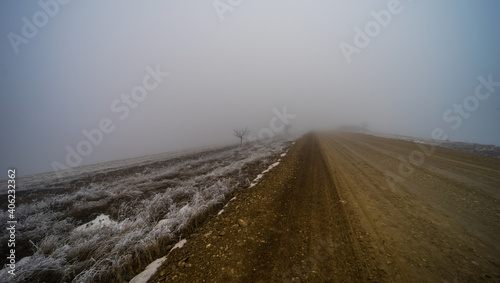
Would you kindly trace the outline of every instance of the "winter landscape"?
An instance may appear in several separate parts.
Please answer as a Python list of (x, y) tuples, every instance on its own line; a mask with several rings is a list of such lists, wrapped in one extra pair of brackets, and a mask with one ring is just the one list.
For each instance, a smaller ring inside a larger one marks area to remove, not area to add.
[(0, 283), (39, 283), (278, 282), (500, 282), (500, 36), (500, 0), (448, 0), (436, 1), (386, 0), (360, 1), (218, 0), (202, 1), (94, 1), (40, 0), (0, 2), (0, 275)]
[[(59, 180), (53, 173), (31, 176), (19, 180), (18, 198), (24, 202), (16, 208), (18, 227), (17, 243), (21, 243), (17, 248), (16, 282), (59, 282), (66, 281), (85, 282), (125, 280), (168, 251), (167, 247), (175, 243), (185, 235), (209, 213), (222, 208), (235, 191), (247, 188), (260, 173), (277, 161), (292, 143), (284, 138), (246, 144), (242, 147), (232, 146), (221, 148), (169, 154), (96, 165), (85, 168), (77, 168)], [(7, 254), (9, 234), (3, 232), (1, 240), (2, 253)], [(8, 211), (1, 210), (1, 230), (7, 229)], [(10, 268), (3, 268), (0, 282), (12, 282), (7, 273)], [(8, 262), (3, 258), (2, 266)]]

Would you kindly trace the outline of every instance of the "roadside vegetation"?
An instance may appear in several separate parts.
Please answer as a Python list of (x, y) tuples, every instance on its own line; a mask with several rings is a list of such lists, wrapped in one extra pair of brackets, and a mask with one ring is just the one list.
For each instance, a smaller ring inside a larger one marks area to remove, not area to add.
[[(274, 139), (244, 144), (240, 147), (234, 146), (180, 157), (112, 170), (108, 169), (98, 178), (92, 177), (100, 171), (89, 172), (67, 183), (59, 183), (59, 189), (49, 190), (42, 185), (24, 189), (24, 198), (17, 209), (18, 223), (16, 282), (50, 281), (55, 282), (69, 281), (80, 282), (118, 282), (128, 280), (155, 259), (165, 254), (173, 243), (184, 237), (210, 213), (221, 208), (236, 190), (249, 187), (251, 180), (276, 160), (291, 142), (281, 139)], [(0, 229), (6, 229), (7, 211), (0, 211)], [(6, 248), (7, 234), (3, 233), (0, 239), (0, 245)], [(0, 273), (0, 283), (9, 277), (1, 275), (7, 270), (3, 269)]]

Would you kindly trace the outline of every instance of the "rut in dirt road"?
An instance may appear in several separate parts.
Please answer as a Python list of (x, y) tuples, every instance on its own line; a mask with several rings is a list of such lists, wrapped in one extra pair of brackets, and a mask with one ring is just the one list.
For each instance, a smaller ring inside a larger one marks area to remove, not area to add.
[[(295, 280), (329, 281), (333, 282), (362, 281), (370, 279), (382, 279), (381, 272), (362, 255), (354, 242), (353, 234), (345, 213), (344, 205), (337, 193), (320, 150), (317, 138), (313, 135), (309, 135), (297, 142), (279, 166), (279, 170), (273, 170), (259, 185), (239, 193), (235, 201), (229, 203), (223, 214), (212, 217), (189, 238), (185, 247), (172, 252), (151, 282), (166, 280), (189, 282), (222, 282), (227, 281), (250, 282), (288, 282)], [(241, 224), (240, 219), (249, 225)]]
[[(264, 250), (256, 250), (249, 259), (266, 258), (269, 263), (259, 270), (260, 275), (279, 275), (284, 271), (282, 278), (287, 279), (295, 278), (339, 281), (352, 280), (360, 281), (367, 274), (363, 274), (363, 264), (358, 261), (359, 256), (355, 255), (351, 229), (346, 217), (344, 208), (331, 179), (320, 151), (318, 143), (314, 136), (310, 135), (300, 144), (299, 165), (296, 178), (290, 179), (288, 187), (279, 198), (275, 199), (272, 208), (276, 214), (283, 214), (272, 226), (277, 232), (268, 234), (269, 240), (277, 243)], [(256, 279), (250, 274), (247, 279)], [(252, 266), (248, 266), (251, 271)]]
[(222, 214), (212, 216), (188, 238), (185, 247), (172, 251), (150, 282), (178, 281), (185, 282), (357, 282), (361, 281), (390, 282), (500, 282), (500, 160), (441, 148), (430, 150), (422, 163), (414, 167), (412, 173), (397, 183), (388, 182), (387, 171), (397, 175), (402, 156), (409, 156), (420, 145), (410, 142), (350, 133), (309, 134), (298, 140), (281, 161), (257, 186), (239, 191), (235, 200), (228, 203)]
[[(425, 147), (417, 143), (359, 134), (337, 133), (326, 133), (318, 136), (322, 150), (340, 196), (346, 203), (347, 216), (362, 250), (369, 254), (388, 275), (389, 281), (416, 282), (455, 282), (500, 281), (500, 160), (426, 145), (420, 163), (403, 161)], [(397, 174), (402, 177), (396, 181), (386, 176)], [(404, 175), (399, 169), (406, 165)]]

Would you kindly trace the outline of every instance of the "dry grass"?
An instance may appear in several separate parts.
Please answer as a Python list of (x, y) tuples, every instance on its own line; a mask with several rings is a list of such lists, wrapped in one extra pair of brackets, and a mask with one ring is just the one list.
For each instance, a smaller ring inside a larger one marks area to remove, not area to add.
[[(21, 204), (15, 214), (20, 217), (19, 222), (16, 254), (20, 256), (32, 256), (19, 262), (15, 267), (21, 276), (16, 277), (15, 282), (44, 282), (119, 282), (127, 280), (144, 269), (151, 262), (167, 253), (167, 246), (177, 241), (180, 236), (189, 234), (211, 214), (220, 209), (236, 189), (247, 187), (258, 171), (266, 168), (285, 148), (287, 143), (281, 140), (249, 144), (240, 148), (232, 147), (135, 167), (130, 166), (105, 173), (95, 172), (99, 178), (85, 176), (80, 180), (73, 180), (67, 184), (67, 193), (58, 192), (51, 195), (42, 187), (43, 197), (36, 194), (36, 190), (29, 192), (34, 202)], [(114, 222), (92, 231), (74, 229), (101, 214), (109, 215)], [(0, 229), (5, 229), (7, 213), (3, 210), (0, 214)], [(6, 247), (7, 236), (3, 233), (0, 239), (1, 247)], [(0, 273), (0, 282), (5, 282), (2, 275), (3, 269)]]

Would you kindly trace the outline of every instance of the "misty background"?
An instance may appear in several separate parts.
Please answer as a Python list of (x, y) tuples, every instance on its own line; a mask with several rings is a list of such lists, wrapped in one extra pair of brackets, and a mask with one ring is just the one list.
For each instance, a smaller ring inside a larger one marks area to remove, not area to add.
[[(69, 1), (65, 4), (48, 0), (40, 3), (57, 3), (58, 11), (31, 37), (13, 47), (11, 32), (21, 37), (25, 18), (32, 23), (35, 14), (43, 10), (38, 1), (2, 1), (0, 12), (0, 81), (1, 85), (0, 122), (0, 159), (2, 171), (14, 166), (21, 175), (51, 171), (54, 160), (64, 165), (68, 146), (73, 148), (85, 138), (81, 131), (98, 128), (101, 120), (106, 118), (112, 121), (115, 131), (103, 135), (102, 143), (94, 147), (90, 155), (83, 157), (82, 165), (202, 146), (224, 145), (239, 142), (232, 132), (233, 128), (248, 126), (254, 135), (270, 125), (274, 108), (294, 115), (291, 131), (298, 134), (314, 129), (331, 129), (345, 124), (358, 125), (367, 122), (371, 131), (430, 138), (433, 129), (442, 128), (451, 140), (500, 145), (500, 86), (488, 99), (479, 101), (477, 108), (455, 129), (443, 119), (443, 113), (474, 93), (480, 76), (500, 82), (500, 1), (399, 1), (400, 13), (392, 14), (390, 23), (374, 36), (368, 45), (352, 56), (349, 64), (340, 46), (343, 42), (355, 46), (355, 27), (362, 29), (374, 18), (371, 12), (386, 9), (390, 1), (226, 1)], [(111, 108), (113, 102), (143, 83), (147, 66), (170, 74), (122, 120)]]

